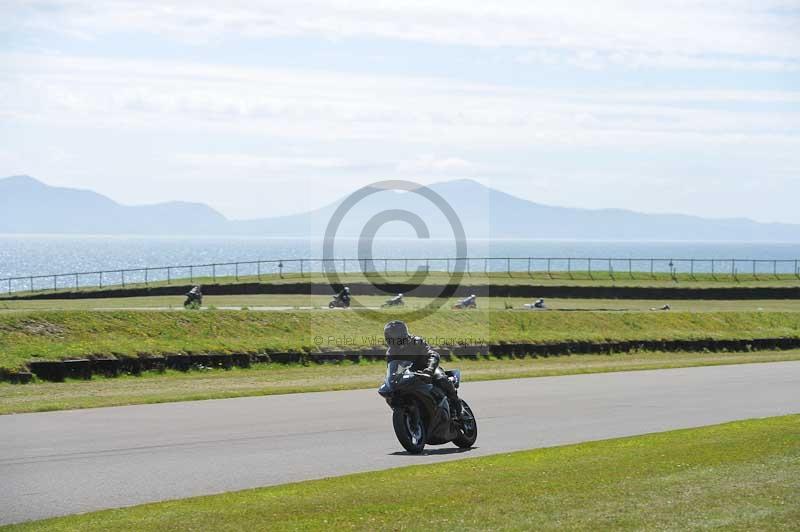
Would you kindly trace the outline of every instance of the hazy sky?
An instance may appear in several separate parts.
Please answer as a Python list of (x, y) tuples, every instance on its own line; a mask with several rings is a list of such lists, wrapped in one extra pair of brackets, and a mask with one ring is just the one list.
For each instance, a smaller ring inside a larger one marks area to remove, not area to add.
[(246, 1), (107, 2), (94, 0), (0, 1), (0, 176), (25, 173), (52, 184), (94, 189), (126, 204), (178, 199), (206, 202), (233, 219), (297, 212), (329, 202), (358, 186), (380, 179), (412, 179), (425, 183), (467, 177), (537, 202), (582, 207), (618, 207), (800, 223), (800, 0), (618, 1), (555, 2), (462, 0)]

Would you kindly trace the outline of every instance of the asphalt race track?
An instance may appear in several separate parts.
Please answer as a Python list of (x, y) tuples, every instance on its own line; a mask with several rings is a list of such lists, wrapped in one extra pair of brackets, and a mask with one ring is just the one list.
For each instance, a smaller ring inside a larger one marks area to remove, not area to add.
[(434, 448), (424, 456), (409, 456), (402, 451), (392, 432), (389, 409), (373, 390), (347, 391), (121, 407), (76, 411), (0, 416), (0, 524), (288, 482), (539, 447), (712, 424), (738, 419), (800, 413), (800, 362), (787, 362), (469, 383), (468, 379), (460, 390), (479, 418), (478, 448), (458, 453), (452, 445)]

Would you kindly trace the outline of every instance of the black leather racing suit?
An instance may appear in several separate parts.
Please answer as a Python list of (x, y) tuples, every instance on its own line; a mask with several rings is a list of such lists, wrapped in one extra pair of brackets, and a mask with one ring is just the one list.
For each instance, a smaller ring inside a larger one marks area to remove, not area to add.
[(339, 292), (336, 296), (336, 299), (341, 301), (346, 304), (349, 305), (351, 299), (349, 291), (342, 290), (343, 291)]
[(455, 388), (444, 371), (439, 365), (440, 356), (423, 338), (411, 336), (405, 341), (390, 345), (386, 355), (388, 363), (395, 360), (407, 360), (412, 361), (412, 371), (424, 371), (430, 373), (432, 377), (432, 383), (445, 393), (452, 408), (458, 409), (460, 402)]

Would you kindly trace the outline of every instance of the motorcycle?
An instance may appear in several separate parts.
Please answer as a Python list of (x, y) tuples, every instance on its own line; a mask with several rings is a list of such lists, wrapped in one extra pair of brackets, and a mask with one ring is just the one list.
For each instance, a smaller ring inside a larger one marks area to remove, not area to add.
[[(477, 438), (477, 422), (471, 409), (465, 401), (461, 398), (462, 408), (458, 419), (453, 418), (448, 400), (444, 392), (432, 384), (429, 377), (412, 371), (412, 361), (396, 360), (388, 363), (386, 378), (378, 392), (393, 410), (392, 419), (394, 431), (400, 444), (411, 454), (420, 454), (427, 445), (441, 445), (452, 441), (457, 447), (466, 449), (473, 446)], [(445, 371), (456, 389), (460, 386), (461, 375), (459, 370)]]
[(382, 306), (383, 308), (395, 306), (404, 306), (405, 304), (402, 294), (394, 297), (390, 299), (385, 301), (385, 302)]
[(468, 309), (477, 309), (477, 304), (475, 298), (469, 298), (462, 300), (457, 303), (451, 308), (455, 310)]
[(193, 289), (189, 292), (184, 295), (186, 295), (186, 299), (184, 303), (184, 308), (189, 309), (197, 309), (201, 307), (203, 298), (202, 293)]
[(525, 304), (524, 303), (523, 308), (533, 310), (542, 310), (547, 308), (542, 297), (535, 302), (531, 304)]
[(334, 297), (329, 303), (328, 307), (332, 309), (335, 308), (350, 308), (350, 298), (342, 298)]

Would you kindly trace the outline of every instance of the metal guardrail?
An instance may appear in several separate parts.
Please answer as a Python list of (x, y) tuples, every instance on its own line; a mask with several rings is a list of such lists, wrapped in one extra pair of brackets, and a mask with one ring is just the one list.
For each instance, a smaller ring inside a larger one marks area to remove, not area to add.
[(532, 277), (580, 279), (608, 278), (612, 280), (668, 277), (676, 280), (680, 277), (689, 280), (724, 280), (800, 278), (800, 259), (599, 258), (585, 257), (472, 257), (466, 258), (446, 257), (441, 258), (303, 259), (275, 259), (202, 264), (145, 267), (0, 278), (0, 293), (30, 292), (115, 286), (148, 285), (152, 283), (171, 283), (179, 279), (190, 283), (203, 279), (234, 278), (249, 277), (261, 280), (264, 275), (277, 275), (282, 278), (291, 276), (302, 277), (324, 271), (326, 263), (334, 263), (339, 273), (358, 272), (366, 274), (375, 273), (402, 272), (407, 275), (420, 268), (430, 272), (451, 272), (459, 267), (467, 275), (517, 274), (524, 273)]

